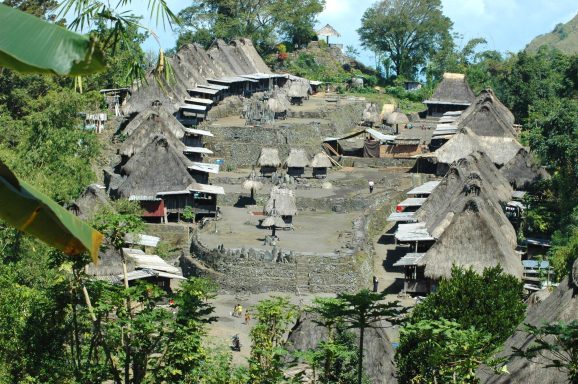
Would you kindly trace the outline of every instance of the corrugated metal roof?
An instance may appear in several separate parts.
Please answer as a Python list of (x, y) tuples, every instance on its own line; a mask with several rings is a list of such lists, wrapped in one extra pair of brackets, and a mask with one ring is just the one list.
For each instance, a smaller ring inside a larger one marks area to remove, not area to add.
[(159, 201), (162, 200), (154, 196), (136, 195), (130, 195), (129, 197), (129, 201)]
[(429, 194), (431, 194), (437, 185), (439, 185), (440, 181), (439, 180), (435, 180), (433, 181), (429, 181), (419, 186), (414, 188), (406, 193), (408, 195)]
[(124, 239), (127, 244), (135, 244), (144, 246), (155, 247), (157, 246), (160, 239), (159, 237), (143, 234), (134, 234), (128, 233), (130, 234), (126, 234)]
[(395, 141), (396, 137), (395, 135), (387, 135), (376, 130), (371, 128), (367, 128), (365, 131), (373, 137), (381, 142), (391, 142)]
[(424, 223), (414, 223), (410, 224), (400, 224), (396, 233), (395, 234), (395, 238), (399, 241), (428, 241), (435, 240), (429, 233)]
[(219, 164), (194, 162), (187, 168), (194, 170), (202, 172), (217, 174), (219, 173), (219, 168), (220, 168)]
[(204, 130), (192, 128), (184, 128), (184, 132), (187, 134), (196, 135), (200, 135), (205, 136), (214, 137), (214, 136), (211, 132)]
[(397, 204), (397, 206), (405, 207), (416, 206), (420, 206), (428, 199), (426, 198), (408, 198)]
[(223, 85), (211, 84), (208, 84), (204, 85), (198, 85), (197, 88), (204, 88), (216, 90), (222, 91), (223, 90), (228, 90), (229, 88), (230, 87)]
[(184, 105), (182, 105), (178, 108), (181, 110), (192, 111), (198, 112), (199, 111), (203, 112), (207, 110), (207, 106), (203, 105), (193, 104), (188, 104)]
[(194, 93), (209, 94), (213, 95), (218, 94), (221, 90), (211, 88), (201, 87), (197, 87), (195, 88), (186, 90), (190, 93)]
[(211, 185), (203, 184), (196, 184), (193, 186), (189, 187), (191, 191), (211, 194), (224, 195), (225, 193), (224, 188), (220, 186)]
[(425, 253), (408, 253), (395, 263), (394, 262), (393, 266), (410, 266), (417, 265), (420, 260), (425, 256)]
[(202, 147), (184, 147), (186, 148), (182, 151), (185, 153), (194, 153), (209, 154), (213, 154), (213, 150), (212, 152), (210, 149)]
[(390, 214), (388, 218), (387, 219), (388, 222), (414, 222), (418, 220), (416, 219), (415, 218), (415, 212), (395, 212), (391, 214)]
[(135, 268), (144, 269), (151, 269), (157, 271), (161, 271), (170, 273), (181, 274), (180, 268), (169, 265), (167, 262), (157, 255), (150, 255), (139, 253), (124, 252), (126, 256), (135, 262)]
[(200, 98), (194, 97), (188, 97), (190, 98), (185, 98), (185, 103), (198, 104), (209, 105), (213, 104), (213, 101), (209, 99)]

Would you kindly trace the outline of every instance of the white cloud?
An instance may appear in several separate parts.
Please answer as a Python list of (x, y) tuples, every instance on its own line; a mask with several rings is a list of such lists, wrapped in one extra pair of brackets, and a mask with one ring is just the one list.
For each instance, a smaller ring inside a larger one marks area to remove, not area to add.
[(351, 1), (343, 0), (326, 0), (324, 11), (321, 13), (320, 18), (339, 19), (346, 17), (350, 11), (350, 7), (353, 5)]

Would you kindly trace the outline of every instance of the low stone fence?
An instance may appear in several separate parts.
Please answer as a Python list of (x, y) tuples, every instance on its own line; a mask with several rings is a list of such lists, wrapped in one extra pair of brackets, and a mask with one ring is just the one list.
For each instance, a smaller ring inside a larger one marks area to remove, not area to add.
[[(301, 293), (306, 292), (339, 292), (352, 291), (369, 286), (373, 268), (373, 252), (367, 236), (368, 230), (368, 220), (364, 214), (353, 221), (353, 238), (347, 247), (331, 253), (313, 253), (289, 251), (274, 247), (270, 250), (248, 248), (228, 249), (221, 247), (209, 249), (200, 242), (196, 234), (193, 237), (191, 248), (192, 258), (184, 258), (182, 265), (185, 273), (197, 276), (211, 277), (217, 281), (223, 291), (230, 292), (245, 292), (258, 293), (275, 291)], [(201, 262), (208, 268), (201, 268), (196, 260)]]

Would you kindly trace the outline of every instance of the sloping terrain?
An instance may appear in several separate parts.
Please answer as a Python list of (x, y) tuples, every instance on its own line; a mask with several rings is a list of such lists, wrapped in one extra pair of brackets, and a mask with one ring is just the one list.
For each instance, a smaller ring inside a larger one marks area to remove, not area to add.
[(573, 19), (564, 24), (561, 23), (557, 25), (552, 32), (546, 34), (540, 35), (535, 38), (526, 46), (525, 50), (528, 52), (535, 52), (543, 45), (554, 47), (567, 54), (578, 54), (578, 13)]

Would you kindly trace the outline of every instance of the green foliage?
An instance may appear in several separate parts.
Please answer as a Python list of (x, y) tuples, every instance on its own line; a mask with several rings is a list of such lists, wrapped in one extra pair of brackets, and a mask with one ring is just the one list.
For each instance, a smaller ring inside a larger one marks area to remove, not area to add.
[(566, 227), (554, 233), (553, 240), (553, 245), (549, 253), (549, 258), (555, 273), (558, 280), (562, 280), (572, 270), (572, 266), (578, 257), (578, 207), (575, 207), (572, 216), (571, 223)]
[(391, 61), (397, 75), (413, 79), (420, 67), (424, 66), (435, 51), (440, 49), (443, 42), (448, 40), (452, 23), (450, 19), (442, 14), (441, 0), (381, 0), (366, 10), (361, 21), (361, 26), (358, 30), (363, 46), (373, 51), (384, 53)]
[(303, 45), (315, 38), (313, 27), (316, 16), (323, 10), (324, 0), (268, 0), (264, 1), (252, 0), (235, 1), (231, 0), (201, 0), (182, 10), (178, 15), (183, 21), (183, 27), (179, 31), (179, 37), (178, 44), (193, 43), (199, 43), (207, 47), (217, 39), (223, 39), (227, 41), (243, 37), (251, 39), (258, 50), (262, 53), (273, 52), (276, 40), (286, 40), (294, 44)]
[(359, 339), (358, 352), (357, 383), (361, 384), (363, 375), (362, 371), (363, 361), (364, 333), (365, 329), (375, 327), (377, 323), (383, 320), (387, 320), (391, 322), (398, 322), (399, 317), (405, 312), (399, 305), (398, 301), (383, 303), (386, 296), (386, 291), (380, 293), (372, 292), (367, 289), (363, 289), (357, 293), (353, 294), (342, 293), (338, 294), (335, 300), (323, 300), (317, 302), (318, 307), (317, 311), (325, 318), (337, 322), (342, 322), (346, 328), (353, 329), (359, 329), (360, 335)]
[(93, 219), (93, 226), (104, 235), (107, 240), (108, 244), (116, 250), (120, 252), (125, 243), (125, 236), (130, 233), (140, 233), (144, 227), (144, 224), (139, 216), (131, 213), (125, 214), (116, 212), (109, 208), (103, 208), (102, 210), (96, 213)]
[(185, 206), (181, 215), (184, 220), (189, 222), (193, 220), (195, 218), (195, 214), (191, 206)]
[(473, 327), (465, 328), (458, 323), (441, 318), (437, 320), (424, 320), (408, 325), (401, 330), (400, 343), (395, 358), (399, 383), (480, 383), (475, 373), (481, 363), (496, 366), (499, 362), (491, 358), (495, 348), (491, 335), (477, 330)]
[(503, 273), (501, 267), (488, 268), (480, 275), (472, 270), (455, 267), (452, 268), (451, 278), (440, 282), (437, 291), (427, 296), (425, 300), (415, 307), (409, 319), (410, 324), (414, 324), (422, 320), (434, 320), (442, 318), (457, 322), (466, 329), (472, 327), (481, 332), (491, 335), (492, 342), (496, 347), (502, 344), (513, 332), (518, 325), (524, 318), (526, 305), (523, 300), (523, 283), (513, 276)]
[(257, 306), (253, 315), (254, 319), (258, 321), (250, 333), (252, 344), (251, 355), (249, 361), (249, 372), (250, 382), (256, 384), (269, 384), (280, 383), (284, 377), (283, 372), (283, 358), (287, 353), (282, 347), (283, 336), (297, 316), (297, 307), (289, 303), (288, 299), (281, 297), (273, 297), (262, 301)]
[(312, 53), (302, 52), (294, 59), (289, 60), (287, 67), (288, 71), (298, 76), (300, 76), (315, 80), (333, 83), (344, 83), (350, 80), (352, 76), (352, 74), (348, 72), (341, 66), (328, 66), (319, 64), (316, 57)]
[(578, 384), (578, 321), (574, 320), (568, 323), (559, 322), (535, 326), (526, 324), (526, 331), (534, 337), (534, 342), (525, 349), (514, 349), (514, 355), (520, 356), (544, 365), (547, 368), (555, 368), (567, 374), (568, 378), (567, 384)]

